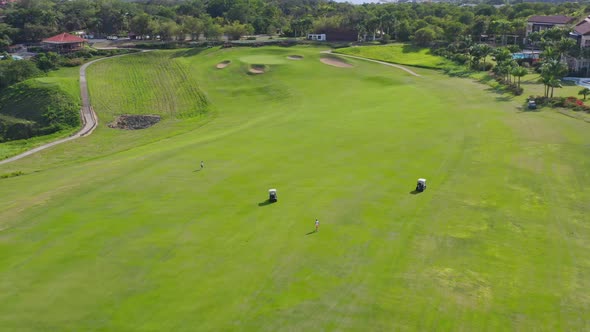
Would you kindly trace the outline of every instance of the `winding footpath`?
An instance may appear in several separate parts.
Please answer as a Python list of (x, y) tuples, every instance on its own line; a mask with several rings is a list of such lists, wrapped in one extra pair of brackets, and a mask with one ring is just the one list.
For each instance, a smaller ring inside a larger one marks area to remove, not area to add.
[[(96, 62), (112, 58), (114, 57), (107, 57), (91, 61), (85, 64), (80, 67), (80, 79), (79, 77), (80, 84), (82, 107), (80, 111), (83, 127), (77, 132), (69, 137), (54, 141), (40, 146), (10, 158), (0, 161), (0, 165), (12, 162), (46, 149), (78, 138), (90, 135), (97, 126), (98, 124), (98, 119), (90, 103), (86, 77), (86, 71), (87, 67)], [(126, 54), (117, 56), (123, 56), (128, 54)]]
[(377, 60), (356, 56), (343, 54), (339, 53), (334, 53), (330, 50), (328, 51), (323, 51), (320, 53), (334, 54), (332, 55), (352, 58), (377, 63), (388, 66), (394, 67), (402, 70), (412, 75), (417, 77), (421, 77), (422, 76), (409, 69), (403, 66), (395, 64)]

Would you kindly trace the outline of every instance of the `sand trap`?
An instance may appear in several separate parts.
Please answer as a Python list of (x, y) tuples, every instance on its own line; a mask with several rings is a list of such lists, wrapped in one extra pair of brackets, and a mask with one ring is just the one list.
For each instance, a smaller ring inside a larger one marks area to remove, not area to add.
[(337, 67), (344, 68), (349, 68), (353, 67), (352, 65), (342, 60), (337, 58), (327, 57), (322, 57), (324, 58), (320, 58), (320, 61), (325, 64)]
[(223, 61), (216, 65), (217, 70), (218, 69), (222, 69), (226, 67), (231, 64), (231, 61), (227, 60)]
[(254, 74), (262, 74), (266, 72), (266, 69), (264, 65), (252, 65), (249, 70), (249, 73)]
[(300, 55), (291, 55), (287, 57), (289, 60), (302, 60), (304, 57)]

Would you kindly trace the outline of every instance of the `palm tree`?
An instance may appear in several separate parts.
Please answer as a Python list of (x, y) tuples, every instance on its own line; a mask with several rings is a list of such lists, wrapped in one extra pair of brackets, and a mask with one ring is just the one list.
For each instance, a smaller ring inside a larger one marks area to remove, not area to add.
[(520, 66), (517, 66), (512, 69), (511, 73), (513, 76), (518, 78), (517, 87), (517, 89), (520, 89), (520, 85), (521, 77), (525, 76), (528, 72), (529, 71), (525, 68)]
[(562, 87), (561, 82), (559, 79), (553, 78), (549, 81), (549, 84), (548, 84), (551, 88), (551, 93), (550, 97), (553, 98), (554, 88), (560, 88)]
[(542, 37), (541, 33), (536, 31), (529, 34), (527, 38), (529, 42), (533, 47), (537, 46), (538, 42), (541, 41)]
[(559, 52), (554, 48), (550, 46), (547, 46), (541, 54), (541, 57), (546, 60), (548, 61), (553, 60), (558, 60), (560, 56)]
[(584, 100), (586, 100), (586, 97), (589, 93), (590, 95), (590, 90), (589, 88), (585, 88), (581, 90), (578, 93), (578, 95), (583, 95)]
[(496, 48), (493, 54), (495, 60), (497, 63), (501, 63), (508, 60), (512, 58), (512, 56), (509, 50), (505, 48)]
[(472, 67), (476, 69), (479, 68), (479, 62), (482, 56), (480, 44), (472, 45), (469, 49), (469, 55), (471, 55)]
[(486, 59), (490, 53), (491, 55), (493, 50), (491, 46), (487, 44), (479, 44), (479, 53), (480, 51), (482, 58), (483, 56), (483, 65), (485, 69), (486, 63)]
[(560, 56), (564, 54), (569, 53), (569, 51), (575, 48), (577, 44), (576, 41), (570, 38), (563, 38), (557, 42), (555, 46)]
[(551, 97), (553, 97), (553, 92), (555, 87), (561, 87), (560, 82), (561, 78), (567, 73), (567, 68), (564, 64), (557, 60), (546, 60), (541, 67), (541, 80), (546, 87), (546, 91), (545, 96), (547, 97), (550, 89), (551, 93)]

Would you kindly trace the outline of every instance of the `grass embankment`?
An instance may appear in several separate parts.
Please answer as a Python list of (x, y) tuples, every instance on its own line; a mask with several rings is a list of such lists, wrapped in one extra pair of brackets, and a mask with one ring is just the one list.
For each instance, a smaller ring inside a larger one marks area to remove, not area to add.
[(388, 44), (390, 45), (369, 46), (342, 48), (334, 50), (335, 53), (358, 56), (397, 64), (419, 67), (433, 69), (440, 69), (446, 66), (452, 65), (452, 62), (440, 56), (432, 55), (428, 48), (423, 48), (407, 44)]
[(100, 119), (107, 122), (111, 121), (117, 116), (123, 114), (151, 114), (160, 115), (164, 118), (187, 118), (205, 114), (208, 110), (208, 103), (207, 99), (194, 75), (191, 74), (191, 67), (179, 57), (175, 56), (185, 51), (166, 51), (162, 52), (150, 52), (132, 56), (123, 57), (113, 61), (106, 60), (95, 64), (88, 69), (88, 75), (94, 78), (88, 82), (92, 97), (92, 103)]
[(31, 79), (12, 86), (4, 90), (0, 94), (0, 160), (60, 137), (66, 136), (76, 130), (80, 124), (79, 112), (80, 106), (80, 100), (78, 82), (71, 68), (63, 71), (52, 73), (47, 77)]
[[(218, 114), (204, 125), (195, 119), (165, 121), (147, 130), (130, 132), (106, 128), (104, 120), (94, 134), (0, 167), (0, 198), (0, 226), (0, 326), (7, 330), (250, 330), (378, 330), (527, 331), (586, 330), (590, 313), (590, 262), (585, 258), (590, 246), (588, 221), (590, 192), (587, 153), (590, 136), (587, 123), (551, 112), (517, 112), (520, 102), (503, 101), (470, 80), (449, 77), (437, 71), (421, 70), (418, 78), (395, 68), (348, 58), (351, 68), (336, 68), (319, 62), (318, 48), (284, 48), (228, 49), (206, 54), (159, 52), (150, 57), (132, 56), (156, 76), (163, 57), (181, 64)], [(135, 76), (116, 73), (142, 71), (120, 57), (88, 77), (95, 84), (91, 95), (114, 93), (111, 105), (129, 105), (127, 112), (144, 112), (144, 105), (117, 91), (123, 85), (139, 85)], [(247, 75), (251, 63), (268, 62), (269, 72), (259, 75)], [(428, 191), (417, 195), (411, 193), (418, 177), (428, 178)], [(278, 188), (279, 203), (266, 205), (267, 189)], [(125, 81), (113, 86), (99, 82), (115, 76)], [(304, 61), (280, 61), (291, 54), (304, 55)], [(315, 217), (321, 221), (320, 233), (311, 233)], [(232, 63), (222, 70), (214, 67), (225, 59)], [(197, 172), (200, 160), (205, 160), (205, 169)]]

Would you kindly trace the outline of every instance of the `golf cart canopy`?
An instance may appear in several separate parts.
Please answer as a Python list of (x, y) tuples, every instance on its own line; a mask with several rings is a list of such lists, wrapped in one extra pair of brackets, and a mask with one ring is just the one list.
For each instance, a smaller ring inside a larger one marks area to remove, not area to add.
[(419, 180), (418, 178), (418, 183), (422, 183), (425, 184), (426, 180), (427, 179), (420, 178)]
[(269, 193), (276, 193), (277, 190), (275, 189), (269, 189)]

